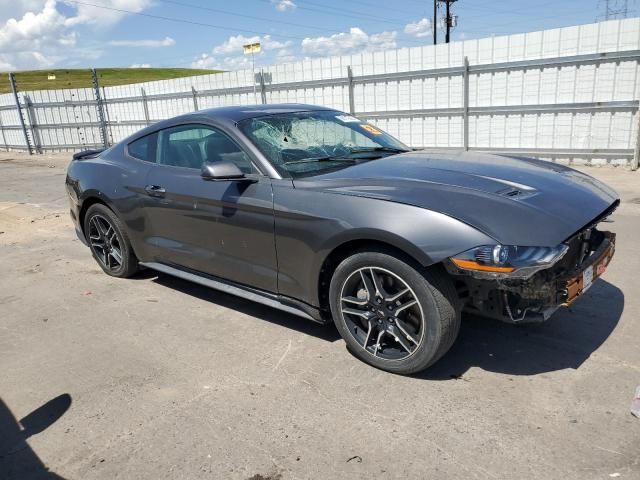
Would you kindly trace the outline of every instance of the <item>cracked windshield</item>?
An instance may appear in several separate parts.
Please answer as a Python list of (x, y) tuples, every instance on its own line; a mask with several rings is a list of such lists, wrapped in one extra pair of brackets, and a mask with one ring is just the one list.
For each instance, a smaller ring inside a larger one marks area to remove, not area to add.
[(374, 126), (344, 113), (332, 111), (316, 111), (284, 114), (254, 118), (240, 122), (239, 127), (283, 175), (295, 177), (314, 175), (410, 150), (406, 145)]

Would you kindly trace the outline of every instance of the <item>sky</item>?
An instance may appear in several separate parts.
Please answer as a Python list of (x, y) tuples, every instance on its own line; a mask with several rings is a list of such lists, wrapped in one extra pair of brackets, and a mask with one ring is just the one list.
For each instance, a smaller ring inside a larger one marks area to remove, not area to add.
[[(291, 62), (303, 59), (432, 44), (433, 0), (187, 0), (0, 0), (0, 71), (35, 69), (103, 67), (183, 67), (234, 70), (249, 67), (251, 58), (242, 54), (242, 45), (259, 41), (263, 51), (254, 58), (257, 66)], [(526, 32), (594, 22), (605, 18), (605, 0), (458, 0), (452, 7), (452, 13), (457, 16), (457, 25), (452, 32), (452, 41)], [(640, 0), (609, 0), (610, 8), (620, 16), (624, 3), (628, 5), (627, 16), (637, 16), (640, 12)], [(435, 22), (440, 43), (444, 41), (442, 20)], [(445, 15), (442, 7), (439, 16)]]

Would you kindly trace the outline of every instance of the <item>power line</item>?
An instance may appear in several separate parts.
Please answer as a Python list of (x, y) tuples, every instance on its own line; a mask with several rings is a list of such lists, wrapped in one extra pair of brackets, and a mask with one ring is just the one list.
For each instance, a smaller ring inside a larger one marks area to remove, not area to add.
[(182, 23), (197, 26), (207, 27), (227, 31), (232, 30), (260, 35), (269, 35), (294, 39), (302, 40), (306, 37), (295, 36), (282, 34), (273, 34), (265, 32), (240, 28), (234, 28), (232, 29), (227, 26), (218, 25), (202, 22), (188, 20), (171, 17), (128, 10), (85, 2), (77, 0), (64, 0), (70, 3), (88, 6), (123, 13), (161, 20), (177, 23)]
[[(251, 19), (265, 22), (276, 23), (292, 26), (328, 32), (325, 28), (313, 26), (314, 25), (303, 25), (299, 23), (292, 22), (243, 14), (232, 12), (226, 10), (208, 7), (181, 2), (173, 0), (155, 0), (161, 3), (173, 4), (176, 5), (205, 11), (209, 11), (237, 17)], [(340, 33), (336, 31), (331, 33)]]

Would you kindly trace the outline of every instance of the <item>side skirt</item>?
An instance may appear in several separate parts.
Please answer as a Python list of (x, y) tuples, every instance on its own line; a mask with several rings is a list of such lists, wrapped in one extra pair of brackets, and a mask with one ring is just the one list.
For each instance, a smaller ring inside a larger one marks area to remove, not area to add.
[(236, 296), (299, 316), (318, 323), (325, 324), (329, 322), (323, 317), (318, 309), (297, 300), (256, 289), (233, 283), (220, 278), (198, 272), (188, 271), (157, 262), (141, 262), (139, 265), (164, 273)]

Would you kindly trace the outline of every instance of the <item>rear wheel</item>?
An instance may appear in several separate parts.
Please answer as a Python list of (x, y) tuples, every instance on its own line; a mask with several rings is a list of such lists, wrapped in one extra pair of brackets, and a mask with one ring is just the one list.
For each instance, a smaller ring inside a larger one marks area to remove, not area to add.
[(132, 249), (124, 226), (112, 210), (102, 204), (93, 204), (87, 211), (84, 222), (84, 232), (92, 253), (98, 263), (105, 273), (115, 277), (125, 278), (133, 275), (138, 270), (138, 262)]
[(460, 317), (456, 294), (450, 279), (442, 272), (434, 270), (430, 271), (397, 256), (391, 252), (379, 251), (357, 252), (344, 260), (337, 268), (331, 280), (330, 293), (331, 310), (336, 325), (352, 353), (362, 360), (374, 366), (394, 373), (409, 374), (425, 369), (434, 363), (451, 347), (459, 331)]

